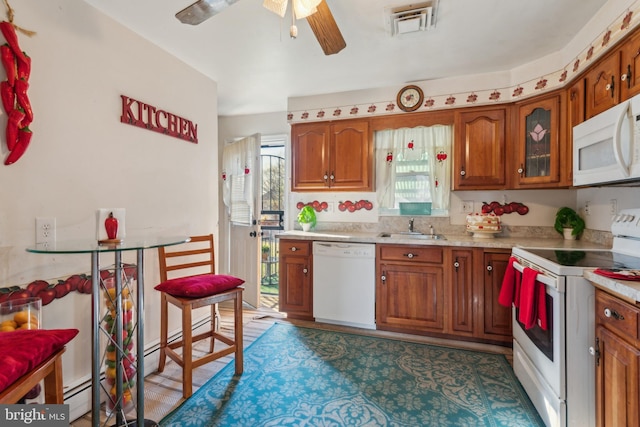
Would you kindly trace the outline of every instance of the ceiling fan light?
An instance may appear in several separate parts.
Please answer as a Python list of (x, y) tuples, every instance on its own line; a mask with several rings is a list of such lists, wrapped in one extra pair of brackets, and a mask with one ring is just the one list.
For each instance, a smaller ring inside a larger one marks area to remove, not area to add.
[(305, 18), (317, 12), (317, 7), (321, 2), (323, 0), (293, 0), (293, 6), (296, 18), (300, 19)]
[(288, 0), (264, 0), (263, 7), (277, 14), (281, 17), (284, 17), (285, 15), (288, 3)]

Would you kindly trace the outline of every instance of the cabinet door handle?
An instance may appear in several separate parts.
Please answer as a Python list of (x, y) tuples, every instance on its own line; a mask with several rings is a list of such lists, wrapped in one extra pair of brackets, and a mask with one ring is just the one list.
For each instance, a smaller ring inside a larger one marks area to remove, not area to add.
[(631, 67), (629, 63), (627, 66), (627, 73), (621, 75), (621, 81), (626, 81), (627, 83), (627, 87), (630, 88), (631, 88), (631, 78), (632, 76)]
[(524, 167), (522, 163), (520, 167), (520, 168), (517, 169), (517, 173), (522, 177), (522, 176), (524, 172)]
[(596, 366), (599, 366), (600, 357), (599, 342), (599, 338), (596, 338), (595, 343), (595, 347), (589, 347), (589, 354), (595, 357)]
[(295, 247), (291, 247), (290, 250), (290, 251), (295, 252), (299, 249), (298, 248), (294, 246)]
[(613, 74), (611, 77), (611, 83), (606, 85), (605, 89), (611, 91), (611, 97), (614, 98), (615, 86), (615, 80)]
[(324, 176), (323, 174), (323, 180), (326, 182), (327, 181), (329, 177), (327, 172), (325, 172)]
[(308, 273), (308, 268), (304, 267), (306, 268), (302, 268), (304, 269), (302, 270), (305, 275)]
[(386, 282), (386, 273), (383, 273), (381, 276), (382, 285), (383, 284), (387, 283)]
[(334, 173), (332, 170), (330, 177), (329, 177), (332, 182), (335, 182), (335, 178)]
[(417, 254), (409, 253), (405, 254), (402, 254), (406, 257), (410, 259), (414, 259), (413, 258), (418, 256)]
[(605, 308), (604, 311), (604, 315), (608, 318), (613, 318), (617, 320), (624, 320), (624, 316), (615, 310), (607, 308)]
[(493, 269), (492, 265), (487, 265), (487, 267), (486, 268), (489, 273), (490, 275)]
[(465, 170), (461, 170), (460, 173), (461, 176), (465, 176), (466, 174)]
[(460, 264), (457, 257), (456, 257), (454, 262), (453, 265), (456, 271), (457, 271), (460, 265)]

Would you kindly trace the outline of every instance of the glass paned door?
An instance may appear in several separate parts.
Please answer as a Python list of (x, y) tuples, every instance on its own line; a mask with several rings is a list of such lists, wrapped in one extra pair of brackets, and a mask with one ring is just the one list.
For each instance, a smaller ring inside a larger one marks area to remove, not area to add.
[(551, 168), (551, 111), (541, 108), (536, 108), (525, 118), (526, 128), (525, 159), (525, 165), (524, 172), (526, 177), (536, 177), (549, 176)]

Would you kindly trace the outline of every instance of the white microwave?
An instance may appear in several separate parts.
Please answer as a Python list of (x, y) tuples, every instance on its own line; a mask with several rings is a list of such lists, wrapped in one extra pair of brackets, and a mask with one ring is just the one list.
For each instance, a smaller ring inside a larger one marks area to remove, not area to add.
[(573, 185), (577, 186), (615, 183), (633, 180), (640, 180), (640, 94), (589, 119), (573, 128)]

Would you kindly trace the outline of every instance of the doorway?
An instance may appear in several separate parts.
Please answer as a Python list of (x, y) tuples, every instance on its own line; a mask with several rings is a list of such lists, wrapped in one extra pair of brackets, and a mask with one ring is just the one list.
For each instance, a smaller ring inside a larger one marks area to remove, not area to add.
[(260, 223), (261, 229), (260, 292), (261, 305), (278, 311), (279, 283), (279, 245), (276, 237), (284, 228), (284, 212), (286, 196), (285, 146), (284, 139), (265, 142), (263, 138), (261, 149), (261, 165), (262, 177), (261, 188), (262, 192)]

